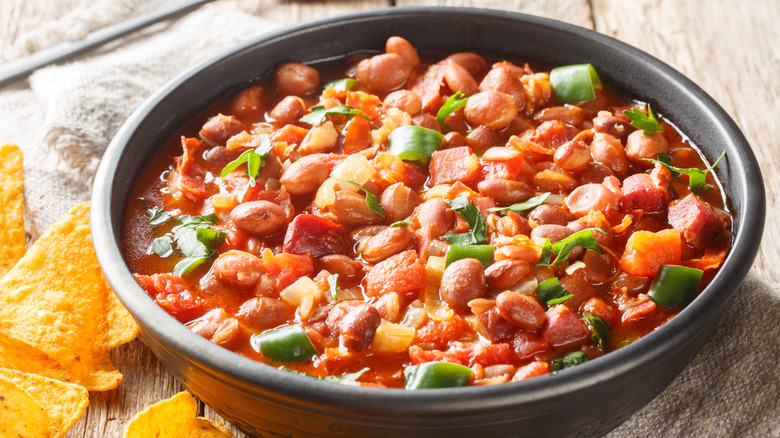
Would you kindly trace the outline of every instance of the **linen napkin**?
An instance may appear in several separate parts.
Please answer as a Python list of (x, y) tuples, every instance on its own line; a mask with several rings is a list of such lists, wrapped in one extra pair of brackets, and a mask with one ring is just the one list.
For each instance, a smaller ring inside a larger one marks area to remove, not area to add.
[[(0, 88), (0, 142), (18, 143), (25, 152), (26, 231), (35, 238), (73, 205), (89, 198), (92, 179), (104, 150), (121, 124), (144, 99), (174, 75), (232, 45), (277, 26), (253, 15), (241, 12), (236, 3), (220, 2), (199, 10), (173, 23), (160, 24), (102, 48), (67, 64), (41, 69), (25, 80)], [(780, 286), (765, 283), (752, 273), (742, 284), (729, 305), (712, 340), (693, 361), (662, 394), (607, 436), (613, 438), (649, 436), (721, 437), (742, 436), (768, 437), (780, 435)], [(108, 7), (105, 0), (95, 4), (96, 11), (68, 19), (84, 19), (83, 28), (123, 19), (140, 10), (149, 10), (171, 2), (157, 1), (134, 2), (139, 8)], [(34, 48), (51, 42), (37, 42), (34, 35), (25, 41), (25, 46)], [(68, 38), (73, 36), (47, 32), (45, 38)]]

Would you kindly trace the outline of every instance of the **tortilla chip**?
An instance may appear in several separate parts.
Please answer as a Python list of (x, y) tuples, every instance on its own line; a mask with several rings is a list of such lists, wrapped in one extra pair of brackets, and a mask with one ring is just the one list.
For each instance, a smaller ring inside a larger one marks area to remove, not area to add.
[(49, 418), (47, 413), (41, 405), (29, 394), (10, 379), (0, 376), (0, 437), (37, 438), (49, 437)]
[(33, 374), (25, 373), (16, 370), (4, 369), (0, 368), (0, 378), (4, 377), (12, 381), (30, 395), (47, 413), (49, 421), (49, 437), (54, 438), (60, 438), (71, 428), (73, 424), (81, 418), (89, 403), (89, 393), (84, 387)]
[(232, 434), (220, 424), (201, 417), (196, 418), (197, 412), (197, 403), (193, 396), (187, 392), (181, 392), (170, 398), (150, 406), (145, 410), (139, 413), (129, 422), (125, 431), (124, 438), (145, 438), (149, 437), (164, 438), (233, 438)]
[(24, 200), (23, 193), (23, 158), (22, 151), (15, 145), (5, 144), (0, 147), (0, 204), (2, 208), (0, 212), (0, 278), (15, 265), (14, 264), (25, 254), (25, 235), (23, 217)]
[[(80, 384), (90, 390), (101, 391), (115, 388), (122, 381), (122, 376), (111, 363), (108, 350), (135, 337), (139, 332), (126, 310), (122, 310), (100, 269), (93, 249), (89, 225), (89, 202), (78, 205), (49, 229), (28, 251), (22, 259), (0, 281), (0, 339), (5, 341), (4, 349), (23, 348), (22, 352), (9, 352), (10, 360), (0, 356), (0, 366), (19, 370)], [(47, 370), (41, 357), (46, 357), (54, 366)], [(29, 363), (23, 358), (32, 352), (35, 359)]]

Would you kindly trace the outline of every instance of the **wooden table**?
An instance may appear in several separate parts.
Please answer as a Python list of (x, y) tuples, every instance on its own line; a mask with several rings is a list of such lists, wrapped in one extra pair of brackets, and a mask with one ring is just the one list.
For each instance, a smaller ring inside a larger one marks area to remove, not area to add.
[[(652, 54), (688, 76), (718, 101), (740, 126), (758, 156), (767, 190), (768, 218), (761, 248), (753, 269), (764, 280), (780, 282), (780, 224), (773, 215), (780, 207), (780, 134), (773, 132), (780, 114), (780, 4), (777, 0), (711, 0), (705, 3), (697, 0), (471, 0), (444, 0), (292, 1), (224, 0), (233, 2), (244, 10), (251, 10), (264, 18), (286, 25), (356, 10), (395, 6), (471, 6), (515, 11), (558, 19), (607, 34)], [(116, 391), (90, 394), (90, 409), (65, 437), (120, 437), (126, 420), (150, 403), (169, 397), (184, 388), (160, 363), (139, 339), (114, 351), (111, 357), (126, 379)], [(20, 35), (77, 7), (94, 4), (94, 0), (3, 0), (0, 4), (0, 50), (13, 42)], [(203, 406), (203, 416), (220, 419), (208, 406)], [(234, 429), (237, 438), (244, 435)]]

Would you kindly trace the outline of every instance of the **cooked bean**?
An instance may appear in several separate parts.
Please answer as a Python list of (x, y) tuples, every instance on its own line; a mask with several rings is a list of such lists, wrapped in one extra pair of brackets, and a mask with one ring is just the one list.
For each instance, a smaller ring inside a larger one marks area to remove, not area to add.
[(430, 239), (437, 238), (449, 231), (454, 224), (454, 213), (446, 202), (440, 198), (433, 198), (421, 204), (418, 209), (416, 214), (422, 233), (427, 234)]
[(460, 52), (451, 55), (444, 59), (446, 61), (450, 61), (456, 63), (468, 71), (473, 76), (477, 76), (487, 68), (487, 63), (483, 57), (477, 54), (470, 52)]
[(414, 238), (413, 234), (409, 227), (404, 226), (402, 227), (389, 227), (372, 237), (368, 239), (362, 253), (362, 257), (367, 261), (371, 263), (375, 263), (406, 250), (412, 242)]
[(416, 115), (412, 117), (412, 124), (436, 131), (442, 132), (441, 126), (440, 126), (436, 117), (430, 114), (423, 112)]
[(485, 275), (483, 265), (479, 260), (471, 258), (467, 258), (458, 260), (450, 264), (445, 270), (442, 276), (440, 291), (441, 299), (454, 309), (466, 309), (469, 301), (484, 296), (486, 292)]
[(539, 329), (546, 321), (546, 317), (545, 312), (540, 303), (532, 297), (518, 292), (505, 291), (499, 294), (496, 299), (496, 306), (501, 316), (513, 325), (524, 330), (535, 331)]
[(653, 164), (644, 160), (646, 158), (655, 159), (659, 153), (668, 154), (670, 150), (669, 144), (660, 132), (656, 132), (650, 137), (646, 137), (641, 130), (637, 130), (629, 135), (626, 142), (625, 153), (629, 160), (636, 164), (639, 164), (645, 167), (651, 167)]
[(522, 83), (517, 76), (513, 74), (509, 68), (503, 66), (499, 66), (491, 69), (479, 85), (479, 91), (493, 90), (508, 94), (513, 97), (515, 105), (518, 111), (524, 108), (526, 100), (526, 93)]
[(227, 347), (237, 341), (241, 331), (241, 326), (236, 318), (226, 318), (219, 326), (211, 337), (211, 341), (220, 346)]
[(566, 171), (577, 173), (583, 171), (587, 166), (590, 161), (590, 147), (581, 140), (575, 139), (567, 142), (557, 148), (553, 156), (555, 164)]
[(453, 92), (461, 91), (465, 96), (471, 96), (479, 90), (476, 82), (470, 73), (462, 66), (454, 62), (450, 62), (445, 65), (444, 72), (444, 78), (447, 85)]
[(385, 110), (389, 108), (396, 108), (410, 115), (416, 115), (421, 111), (422, 105), (420, 97), (415, 93), (409, 90), (397, 90), (387, 95), (383, 103)]
[(385, 54), (377, 55), (362, 61), (357, 65), (356, 74), (355, 78), (369, 89), (375, 92), (387, 92), (395, 89), (403, 85), (409, 77), (413, 68), (404, 58), (397, 54), (393, 53), (387, 53)]
[(601, 183), (605, 178), (610, 176), (614, 176), (614, 172), (609, 168), (601, 163), (595, 162), (590, 162), (580, 174), (580, 180), (582, 184), (593, 183)]
[(603, 255), (591, 250), (586, 250), (582, 260), (586, 264), (585, 270), (586, 276), (589, 282), (595, 285), (600, 285), (605, 283), (615, 274), (617, 267), (611, 256), (605, 254)]
[(532, 219), (539, 225), (551, 224), (562, 225), (566, 225), (574, 219), (571, 214), (561, 206), (550, 204), (543, 204), (534, 208), (528, 215), (528, 219)]
[(239, 154), (237, 152), (229, 150), (224, 147), (220, 146), (216, 146), (206, 150), (203, 154), (203, 160), (208, 163), (219, 167), (223, 167), (238, 157)]
[(628, 163), (625, 151), (619, 139), (608, 134), (600, 133), (596, 133), (593, 140), (590, 145), (592, 158), (596, 161), (608, 167), (616, 173), (619, 174), (625, 173), (628, 169)]
[(539, 239), (543, 240), (549, 238), (553, 244), (554, 243), (567, 237), (574, 233), (571, 229), (562, 225), (549, 224), (545, 225), (541, 225), (533, 229), (531, 236), (532, 239)]
[(480, 154), (492, 147), (502, 145), (501, 139), (498, 133), (493, 129), (482, 126), (479, 126), (469, 132), (466, 138), (467, 145), (476, 153)]
[(214, 144), (224, 145), (230, 137), (246, 130), (246, 126), (239, 120), (233, 116), (228, 116), (220, 114), (209, 119), (202, 127), (200, 131), (200, 136), (205, 140)]
[(207, 339), (210, 339), (219, 327), (228, 317), (224, 309), (220, 308), (215, 308), (200, 317), (185, 324), (190, 330)]
[(329, 314), (326, 323), (333, 334), (338, 333), (341, 345), (353, 351), (360, 351), (369, 345), (377, 328), (381, 321), (381, 317), (378, 311), (374, 307), (359, 301), (345, 301), (337, 304)]
[(280, 181), (291, 195), (304, 195), (314, 193), (329, 176), (330, 170), (328, 165), (325, 159), (326, 155), (322, 154), (311, 154), (303, 157), (291, 164), (281, 176)]
[(578, 187), (574, 190), (565, 198), (564, 202), (571, 213), (577, 216), (583, 216), (587, 214), (592, 210), (596, 210), (604, 212), (617, 206), (619, 206), (620, 200), (617, 194), (609, 189), (603, 184), (589, 183)]
[(232, 250), (220, 255), (215, 261), (212, 268), (214, 275), (220, 282), (239, 287), (249, 287), (254, 286), (265, 272), (262, 260), (252, 254), (242, 251)]
[(475, 125), (483, 125), (489, 128), (496, 129), (501, 129), (505, 127), (514, 119), (517, 114), (517, 109), (515, 105), (514, 98), (508, 94), (492, 90), (488, 90), (477, 93), (470, 97), (468, 102), (465, 107), (465, 115), (470, 124)]
[(511, 237), (519, 234), (526, 235), (530, 235), (532, 229), (527, 219), (513, 212), (506, 213), (508, 214), (497, 221), (496, 230), (500, 235)]
[(559, 280), (561, 286), (573, 295), (573, 297), (567, 300), (564, 304), (575, 312), (578, 309), (580, 305), (595, 295), (596, 291), (595, 287), (593, 286), (575, 272), (575, 275), (568, 275)]
[(313, 93), (318, 89), (320, 80), (318, 71), (301, 63), (292, 62), (283, 64), (275, 71), (274, 77), (274, 81), (276, 88), (281, 94), (286, 95), (305, 96)]
[(570, 175), (564, 171), (552, 169), (545, 169), (534, 174), (531, 178), (531, 185), (541, 191), (547, 191), (557, 193), (564, 193), (573, 190), (577, 185), (577, 181)]
[(608, 134), (620, 139), (621, 141), (625, 140), (631, 131), (630, 124), (627, 123), (620, 118), (615, 116), (598, 116), (593, 119), (593, 129), (597, 132)]
[(263, 103), (264, 91), (261, 85), (254, 85), (238, 93), (232, 100), (229, 107), (229, 113), (242, 118), (256, 118), (262, 116), (263, 112)]
[(281, 124), (290, 124), (298, 121), (305, 114), (305, 106), (301, 98), (294, 96), (288, 96), (283, 99), (270, 111), (269, 116), (277, 122)]
[(292, 316), (289, 308), (278, 299), (266, 297), (253, 297), (243, 303), (240, 307), (236, 315), (244, 324), (253, 329), (259, 331), (275, 327), (283, 323)]
[(584, 120), (584, 111), (578, 106), (567, 105), (563, 106), (555, 106), (543, 109), (535, 114), (533, 118), (535, 122), (542, 123), (546, 121), (557, 120), (575, 126), (580, 126)]
[(229, 215), (231, 220), (236, 227), (242, 230), (253, 234), (262, 235), (270, 235), (282, 230), (286, 224), (287, 220), (286, 212), (278, 205), (268, 201), (261, 200), (242, 203), (235, 207)]
[(331, 121), (327, 121), (310, 129), (302, 141), (298, 149), (301, 152), (307, 154), (319, 152), (323, 152), (335, 146), (338, 139), (339, 134)]
[(527, 200), (535, 194), (534, 190), (529, 186), (523, 182), (512, 180), (494, 178), (479, 182), (477, 186), (479, 193), (484, 196), (492, 198), (499, 204), (511, 204)]
[(448, 149), (467, 145), (467, 139), (461, 133), (457, 132), (450, 132), (444, 135), (444, 141), (440, 149)]
[(528, 262), (520, 260), (505, 259), (491, 264), (485, 271), (485, 276), (488, 288), (491, 290), (505, 290), (510, 288), (522, 278), (530, 273), (530, 266)]
[(379, 200), (385, 212), (387, 220), (392, 222), (401, 221), (407, 218), (413, 213), (414, 209), (419, 203), (418, 196), (407, 186), (400, 182), (391, 185), (383, 191)]
[(383, 219), (371, 210), (365, 200), (365, 195), (354, 192), (344, 190), (336, 191), (334, 202), (329, 207), (330, 213), (334, 215), (336, 220), (339, 224), (351, 226), (362, 225), (379, 222)]
[(348, 256), (340, 254), (331, 254), (323, 256), (318, 259), (320, 266), (324, 269), (334, 274), (338, 274), (340, 277), (347, 278), (355, 277), (362, 273), (362, 269), (360, 264), (352, 258)]
[(494, 258), (497, 261), (509, 259), (522, 260), (535, 263), (539, 258), (538, 252), (533, 248), (527, 245), (504, 245), (495, 249)]
[(415, 68), (420, 65), (420, 60), (416, 51), (410, 42), (403, 38), (398, 36), (393, 36), (387, 39), (385, 50), (388, 53), (394, 53), (400, 55), (410, 66)]
[(594, 238), (598, 244), (611, 247), (613, 243), (613, 231), (610, 223), (601, 215), (589, 214), (575, 221), (568, 223), (567, 226), (576, 232), (589, 228), (597, 228), (605, 231), (605, 233), (593, 232)]

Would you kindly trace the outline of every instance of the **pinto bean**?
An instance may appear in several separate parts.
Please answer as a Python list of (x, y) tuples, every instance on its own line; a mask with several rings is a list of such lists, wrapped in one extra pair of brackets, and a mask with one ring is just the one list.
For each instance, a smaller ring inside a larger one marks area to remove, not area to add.
[(458, 52), (460, 53), (455, 53), (445, 58), (445, 61), (450, 61), (456, 63), (465, 69), (473, 76), (477, 76), (487, 68), (487, 62), (483, 57), (475, 53), (469, 52)]
[(527, 96), (524, 88), (519, 78), (512, 73), (511, 69), (504, 66), (499, 66), (491, 69), (479, 85), (479, 91), (493, 90), (508, 94), (513, 97), (515, 105), (518, 111), (524, 108)]
[(214, 262), (212, 269), (215, 276), (220, 282), (238, 287), (252, 287), (257, 283), (265, 272), (262, 260), (252, 254), (246, 252), (234, 250), (231, 250), (220, 255)]
[(290, 165), (282, 175), (280, 181), (291, 195), (304, 195), (314, 193), (329, 176), (330, 172), (330, 168), (325, 159), (326, 155), (322, 154), (313, 154), (302, 157)]
[(449, 149), (457, 147), (465, 146), (468, 144), (466, 138), (461, 133), (457, 132), (450, 132), (445, 134), (443, 143), (440, 149)]
[(229, 113), (245, 119), (250, 118), (256, 118), (262, 116), (263, 110), (264, 91), (262, 86), (254, 85), (243, 90), (236, 95), (232, 100), (229, 107)]
[(580, 126), (584, 120), (584, 111), (578, 106), (567, 105), (563, 106), (555, 106), (543, 109), (533, 115), (534, 122), (541, 123), (548, 121), (557, 120), (575, 126)]
[(623, 141), (629, 134), (631, 129), (630, 125), (620, 118), (615, 116), (598, 116), (593, 119), (593, 128), (595, 131), (611, 135)]
[(610, 176), (614, 176), (614, 172), (609, 168), (601, 163), (595, 162), (590, 162), (580, 174), (580, 180), (581, 184), (594, 183), (601, 183), (605, 178)]
[(564, 203), (572, 214), (579, 216), (583, 216), (587, 214), (592, 210), (596, 210), (604, 212), (620, 205), (620, 199), (618, 195), (602, 184), (589, 183), (578, 187), (574, 190), (564, 199)]
[(392, 36), (387, 40), (385, 48), (387, 53), (394, 53), (400, 55), (408, 64), (414, 68), (418, 67), (420, 64), (420, 59), (412, 44), (407, 40), (398, 36)]
[(476, 153), (482, 153), (492, 147), (502, 145), (501, 139), (498, 133), (493, 129), (483, 126), (479, 126), (469, 132), (466, 138), (467, 145)]
[(476, 82), (470, 73), (462, 66), (454, 62), (448, 62), (444, 68), (444, 78), (447, 85), (453, 92), (461, 91), (465, 96), (470, 96), (478, 91), (478, 87)]
[(508, 125), (516, 116), (518, 112), (513, 97), (505, 93), (493, 90), (486, 90), (475, 94), (469, 98), (464, 111), (468, 122), (473, 125), (483, 125), (489, 128), (500, 130)]
[(619, 139), (608, 134), (600, 133), (596, 133), (590, 146), (591, 150), (591, 155), (594, 160), (608, 167), (616, 173), (619, 174), (625, 173), (628, 169), (628, 162), (625, 151)]
[(535, 194), (534, 190), (529, 186), (523, 182), (512, 180), (494, 178), (479, 182), (477, 186), (479, 193), (484, 196), (492, 198), (499, 204), (511, 204), (527, 200)]
[(472, 300), (484, 296), (486, 292), (485, 277), (484, 269), (482, 264), (479, 260), (471, 258), (467, 258), (458, 260), (450, 264), (445, 270), (442, 277), (440, 289), (440, 293), (441, 299), (454, 309), (468, 309), (467, 303)]
[(358, 63), (355, 76), (357, 80), (371, 90), (379, 93), (391, 91), (403, 85), (409, 77), (412, 71), (412, 66), (401, 56), (395, 53), (386, 53), (362, 60)]
[(377, 328), (381, 321), (381, 317), (378, 311), (373, 307), (367, 304), (357, 301), (352, 300), (338, 303), (329, 314), (326, 323), (332, 334), (338, 333), (341, 345), (353, 351), (361, 351), (369, 345)]
[(615, 261), (612, 257), (606, 254), (602, 255), (590, 250), (586, 250), (582, 260), (586, 265), (585, 269), (586, 277), (591, 284), (598, 285), (604, 284), (615, 274), (617, 269)]
[(565, 302), (564, 305), (575, 311), (579, 308), (580, 305), (595, 295), (596, 291), (595, 287), (590, 284), (583, 278), (575, 273), (575, 275), (568, 275), (561, 279), (560, 280), (560, 285), (562, 286), (574, 296)]
[(552, 243), (562, 240), (575, 232), (569, 228), (563, 225), (549, 224), (541, 225), (533, 229), (530, 237), (533, 239), (543, 239), (549, 238)]
[(530, 235), (532, 229), (527, 219), (513, 212), (509, 212), (507, 215), (498, 220), (496, 226), (496, 230), (500, 235), (512, 237), (521, 234), (526, 235)]
[(219, 308), (211, 311), (199, 318), (186, 324), (192, 331), (217, 344), (226, 347), (236, 341), (241, 332), (241, 328), (237, 319), (228, 317), (224, 309)]
[(501, 316), (513, 325), (524, 330), (535, 331), (539, 329), (546, 321), (546, 317), (545, 312), (540, 303), (532, 297), (518, 292), (505, 291), (499, 294), (496, 299), (496, 306)]
[(231, 212), (229, 216), (234, 225), (238, 228), (249, 233), (259, 235), (268, 235), (273, 234), (282, 230), (286, 224), (287, 220), (287, 216), (284, 210), (278, 205), (268, 201), (261, 200), (242, 203), (235, 207)]
[(645, 137), (642, 131), (638, 130), (629, 135), (626, 141), (625, 153), (629, 160), (636, 164), (640, 164), (644, 167), (651, 167), (653, 164), (644, 160), (646, 158), (655, 159), (659, 153), (668, 154), (670, 150), (669, 144), (660, 132), (656, 132), (650, 137)]
[(485, 276), (488, 288), (491, 290), (505, 290), (510, 288), (522, 278), (530, 273), (530, 265), (528, 262), (521, 260), (505, 259), (491, 264), (485, 271)]
[(341, 190), (336, 192), (334, 201), (329, 208), (330, 213), (335, 217), (336, 222), (342, 225), (354, 226), (380, 222), (383, 218), (371, 210), (365, 200), (365, 195), (345, 190)]
[(305, 114), (305, 106), (301, 98), (296, 96), (288, 96), (283, 99), (270, 111), (269, 116), (274, 119), (277, 123), (284, 124), (290, 124), (298, 121)]
[(387, 95), (383, 103), (385, 110), (392, 108), (396, 108), (407, 113), (407, 114), (412, 115), (418, 114), (421, 110), (422, 104), (420, 97), (415, 93), (409, 90), (397, 90)]
[(221, 146), (215, 146), (206, 150), (203, 154), (203, 159), (206, 163), (215, 165), (213, 166), (223, 167), (238, 157), (238, 153)]
[(556, 149), (553, 157), (556, 165), (567, 171), (577, 173), (585, 169), (590, 161), (590, 149), (583, 141), (576, 138), (565, 143)]
[(440, 198), (433, 198), (421, 204), (418, 209), (416, 214), (422, 233), (427, 234), (430, 239), (436, 239), (450, 230), (454, 223), (454, 213), (446, 202)]
[(211, 118), (203, 125), (200, 131), (201, 138), (208, 142), (215, 144), (224, 145), (229, 138), (245, 130), (246, 126), (234, 116), (228, 116), (220, 114)]
[(292, 62), (283, 64), (277, 68), (274, 74), (274, 83), (277, 89), (281, 94), (286, 95), (305, 96), (314, 93), (319, 86), (320, 79), (318, 71), (301, 63)]
[(376, 263), (391, 256), (399, 253), (407, 249), (414, 238), (412, 231), (407, 226), (402, 227), (389, 227), (367, 240), (362, 256), (365, 260), (371, 263)]
[(318, 259), (320, 267), (332, 273), (337, 274), (341, 277), (348, 278), (356, 277), (363, 272), (360, 264), (350, 257), (342, 254), (332, 254), (323, 256)]
[(573, 220), (572, 215), (566, 210), (560, 206), (551, 204), (543, 204), (536, 207), (529, 213), (528, 218), (533, 220), (539, 225), (551, 224), (562, 225), (566, 225)]
[(339, 134), (331, 121), (327, 121), (310, 129), (302, 141), (298, 149), (299, 151), (307, 154), (319, 152), (323, 152), (335, 146), (338, 139)]
[(383, 191), (379, 200), (384, 210), (388, 220), (394, 222), (403, 220), (409, 217), (413, 212), (419, 201), (418, 197), (415, 192), (401, 182), (392, 185)]
[(266, 297), (253, 297), (243, 303), (240, 307), (236, 315), (238, 319), (249, 327), (255, 330), (263, 330), (280, 325), (291, 317), (291, 312), (289, 308), (278, 299)]
[(441, 132), (441, 128), (438, 122), (436, 117), (428, 113), (423, 112), (416, 115), (412, 117), (412, 124), (436, 131)]

